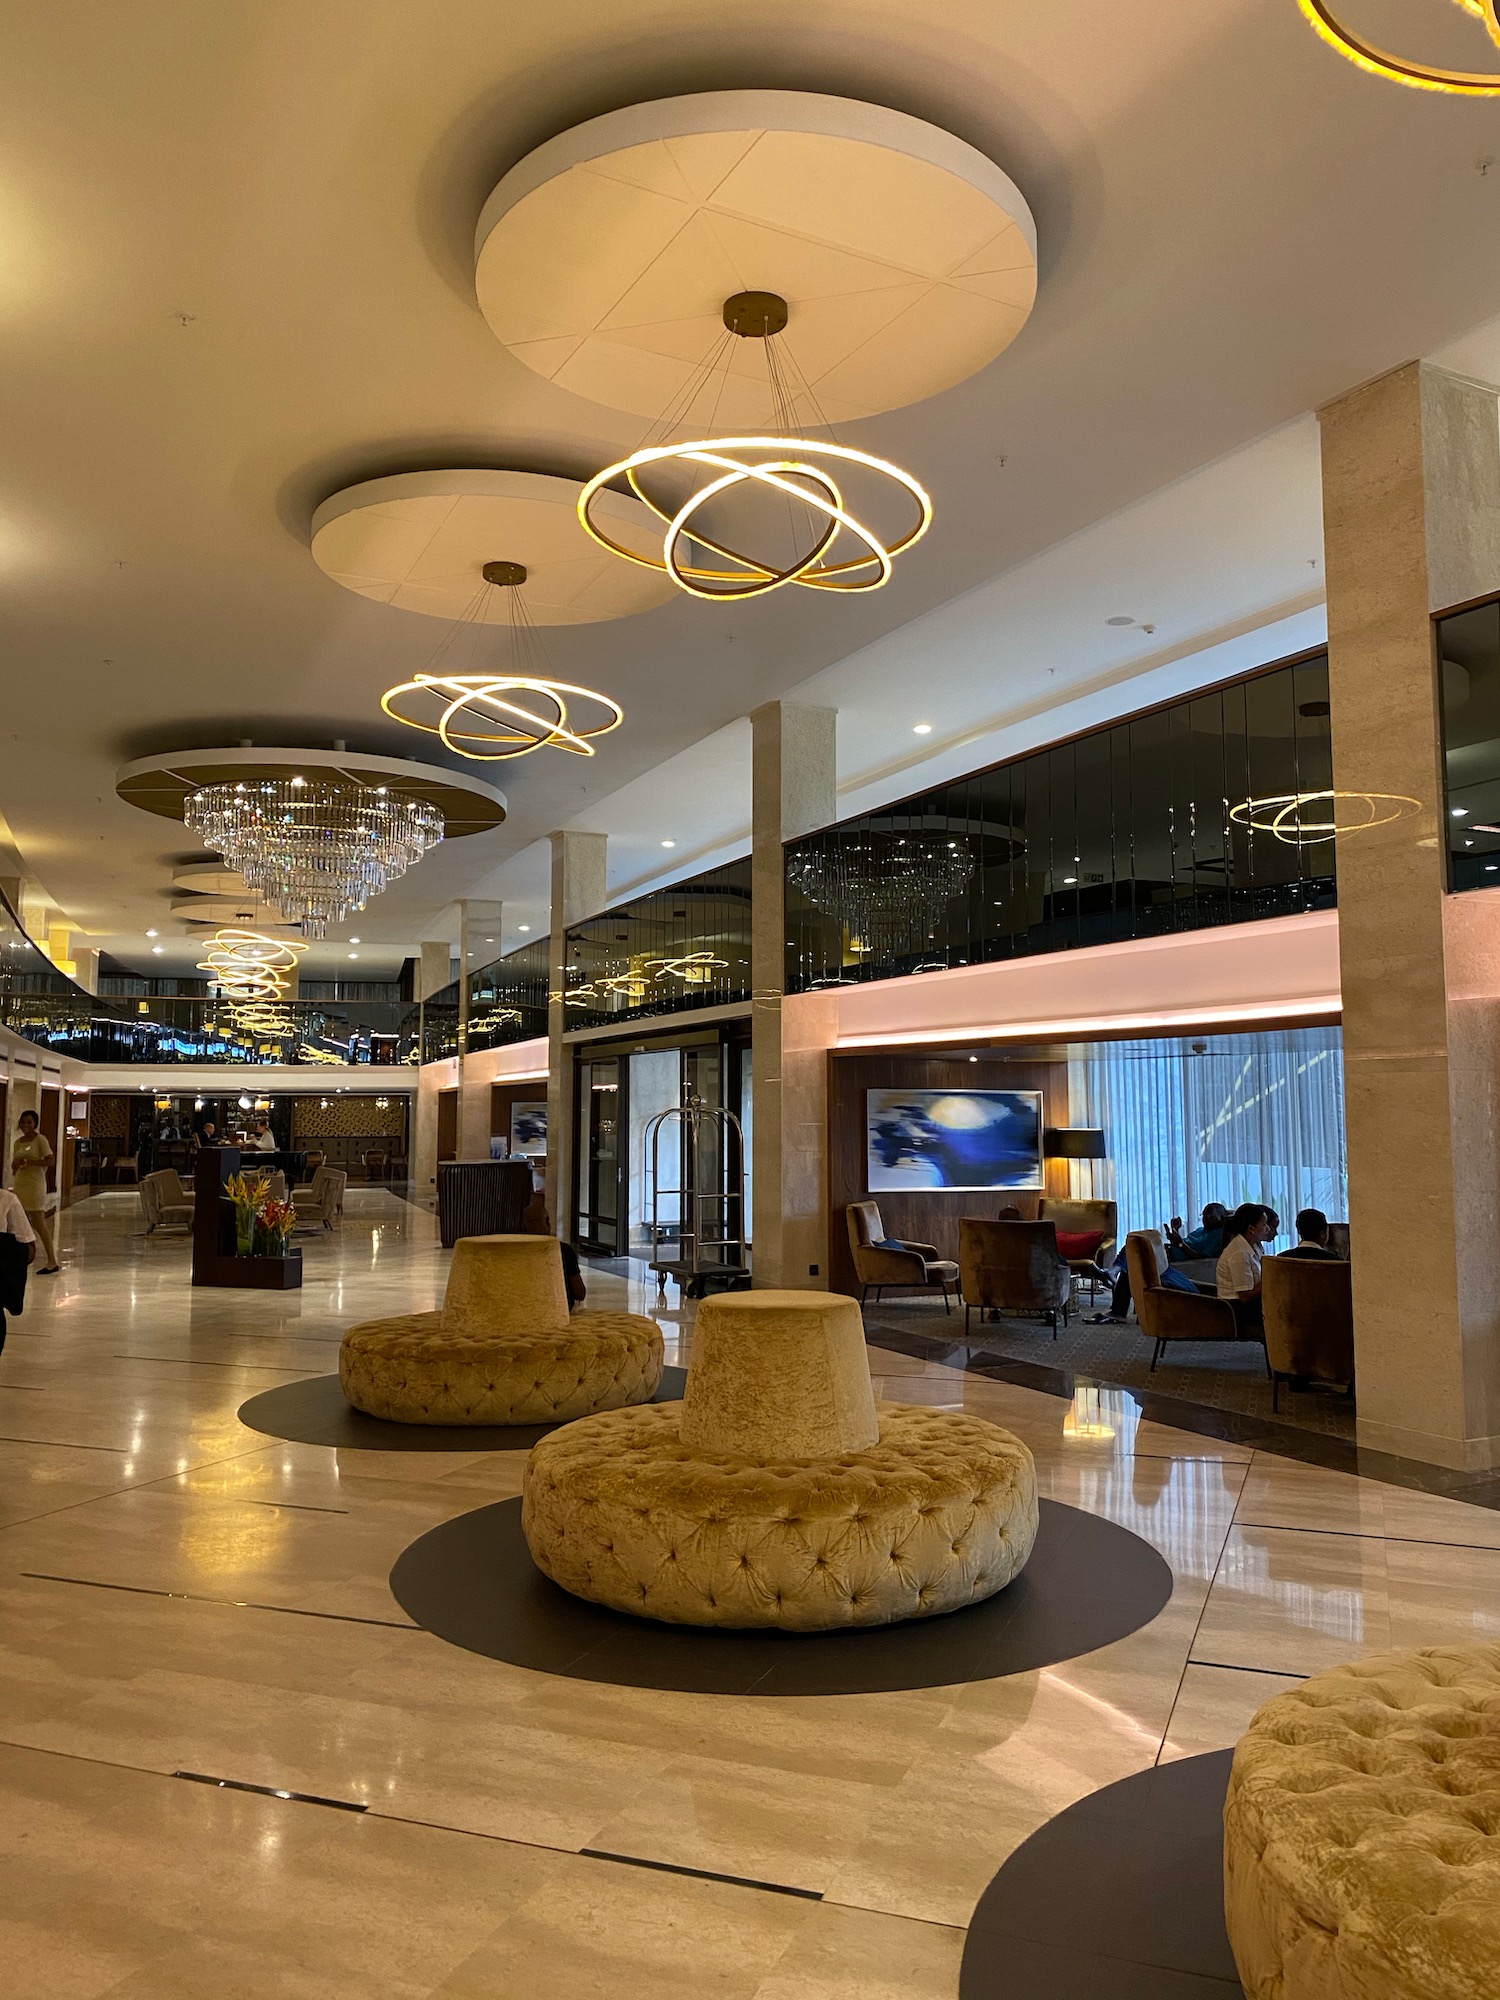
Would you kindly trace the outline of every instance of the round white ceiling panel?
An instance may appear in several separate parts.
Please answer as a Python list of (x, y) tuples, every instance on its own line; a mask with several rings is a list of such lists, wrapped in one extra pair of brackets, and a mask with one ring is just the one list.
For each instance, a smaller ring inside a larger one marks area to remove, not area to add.
[[(789, 303), (786, 346), (831, 424), (920, 401), (967, 378), (999, 355), (1023, 328), (1036, 296), (1035, 222), (1019, 189), (993, 162), (949, 133), (905, 114), (847, 99), (784, 91), (742, 91), (664, 99), (611, 113), (563, 133), (517, 163), (490, 195), (476, 229), (476, 283), (480, 306), (497, 337), (523, 362), (559, 386), (608, 406), (659, 419), (690, 388), (702, 363), (724, 340), (723, 301), (742, 291), (773, 291)], [(764, 423), (772, 414), (762, 341), (732, 342), (731, 377), (718, 408), (715, 431)]]
[[(632, 615), (668, 601), (676, 594), (669, 579), (609, 555), (583, 531), (576, 516), (580, 485), (570, 479), (510, 471), (457, 469), (403, 474), (371, 480), (331, 495), (312, 517), (312, 556), (336, 582), (364, 597), (444, 619), (481, 616), (490, 622), (507, 622), (505, 591), (485, 582), (482, 572), (488, 562), (520, 563), (527, 572), (521, 589), (526, 613), (538, 626), (588, 623)], [(610, 494), (610, 516), (626, 543), (650, 550), (652, 517), (632, 497)]]

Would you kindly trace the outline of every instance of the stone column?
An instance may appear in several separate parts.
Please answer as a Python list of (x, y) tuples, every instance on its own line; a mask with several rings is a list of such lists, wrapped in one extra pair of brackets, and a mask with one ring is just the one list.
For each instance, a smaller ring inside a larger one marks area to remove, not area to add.
[(471, 1104), (467, 1076), (470, 975), (491, 959), (500, 956), (500, 924), (503, 907), (499, 901), (459, 899), (460, 925), (458, 999), (458, 1091), (457, 1145), (459, 1159), (488, 1158), (489, 1148), (489, 1127), (486, 1102), (482, 1119), (477, 1105)]
[(814, 1231), (796, 1227), (793, 1217), (821, 1212), (826, 1134), (823, 1052), (789, 1048), (784, 1024), (785, 934), (783, 843), (831, 823), (836, 816), (836, 711), (772, 702), (752, 712), (752, 1280), (757, 1287), (827, 1288), (826, 1254)]
[(603, 911), (606, 905), (606, 834), (561, 830), (551, 834), (552, 864), (549, 947), (548, 1071), (547, 1094), (548, 1111), (546, 1201), (556, 1234), (569, 1239), (574, 1225), (573, 1168), (575, 1112), (572, 1059), (562, 1040), (566, 1024), (563, 1002), (567, 927)]
[(424, 1001), (443, 989), (451, 980), (451, 947), (446, 940), (427, 940), (420, 944), (419, 987), (418, 998)]
[(1478, 1470), (1500, 1462), (1500, 1289), (1496, 1282), (1496, 1000), (1492, 992), (1487, 1034), (1473, 1033), (1472, 1008), (1454, 989), (1454, 924), (1494, 923), (1484, 891), (1449, 898), (1436, 652), (1430, 614), (1500, 588), (1500, 420), (1495, 389), (1413, 362), (1341, 398), (1321, 411), (1334, 786), (1341, 792), (1404, 795), (1420, 803), (1391, 824), (1339, 838), (1337, 858), (1359, 1433), (1361, 1444), (1438, 1464)]

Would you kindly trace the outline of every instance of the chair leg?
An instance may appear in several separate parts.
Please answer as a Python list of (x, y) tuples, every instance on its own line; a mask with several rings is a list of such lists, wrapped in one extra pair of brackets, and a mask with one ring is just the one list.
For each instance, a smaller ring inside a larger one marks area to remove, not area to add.
[(1273, 1371), (1272, 1377), (1273, 1385), (1273, 1413), (1279, 1413), (1279, 1395), (1281, 1384), (1281, 1377)]
[(943, 1287), (943, 1294), (945, 1306), (945, 1316), (951, 1315), (952, 1307), (950, 1293), (946, 1283)]
[(1154, 1345), (1153, 1354), (1150, 1365), (1150, 1372), (1155, 1372), (1159, 1361), (1165, 1352), (1165, 1340), (1157, 1339)]
[(965, 1338), (967, 1344), (970, 1334), (972, 1305), (965, 1299), (964, 1306)]
[(860, 1299), (862, 1309), (866, 1302), (869, 1288), (868, 1285), (862, 1285)]

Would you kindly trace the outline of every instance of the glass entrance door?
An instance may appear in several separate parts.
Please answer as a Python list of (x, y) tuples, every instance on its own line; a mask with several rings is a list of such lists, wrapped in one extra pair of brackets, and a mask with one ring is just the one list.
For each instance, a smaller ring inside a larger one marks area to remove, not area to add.
[(578, 1132), (576, 1205), (578, 1241), (589, 1249), (608, 1256), (620, 1253), (621, 1177), (622, 1153), (620, 1140), (622, 1116), (621, 1064), (616, 1058), (578, 1062)]

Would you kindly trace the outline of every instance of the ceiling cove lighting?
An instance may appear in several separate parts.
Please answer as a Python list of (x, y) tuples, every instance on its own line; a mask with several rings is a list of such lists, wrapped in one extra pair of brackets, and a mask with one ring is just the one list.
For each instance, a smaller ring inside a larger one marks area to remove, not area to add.
[(338, 777), (296, 778), (210, 784), (190, 794), (183, 802), (183, 821), (242, 875), (247, 884), (309, 938), (324, 938), (330, 924), (365, 906), (444, 838), (444, 816), (427, 801)]
[[(653, 442), (602, 470), (583, 487), (578, 504), (579, 521), (596, 542), (624, 560), (661, 571), (688, 594), (709, 601), (744, 600), (793, 584), (836, 593), (860, 593), (881, 587), (892, 577), (893, 559), (922, 538), (932, 521), (932, 501), (917, 479), (886, 459), (808, 432), (830, 428), (809, 384), (780, 335), (788, 323), (788, 302), (775, 292), (741, 291), (724, 300), (724, 334), (681, 401), (662, 415), (659, 432), (688, 431), (682, 442)], [(761, 343), (773, 422), (772, 434), (692, 436), (694, 414), (704, 400), (711, 417), (734, 366), (735, 340)], [(626, 487), (663, 526), (660, 555), (639, 552), (616, 535), (594, 505), (601, 493)], [(896, 526), (871, 524), (891, 512)]]
[[(1412, 61), (1384, 50), (1340, 22), (1327, 0), (1297, 0), (1300, 10), (1321, 38), (1361, 70), (1412, 88), (1473, 97), (1500, 96), (1500, 72), (1456, 71)], [(1500, 45), (1500, 15), (1497, 11), (1497, 0), (1456, 0), (1456, 4), (1483, 24), (1493, 42)]]
[[(439, 645), (428, 670), (388, 690), (381, 698), (381, 709), (394, 720), (438, 737), (447, 750), (476, 762), (511, 761), (549, 746), (592, 758), (596, 754), (593, 740), (617, 729), (625, 718), (621, 705), (606, 694), (549, 677), (540, 638), (520, 592), (529, 575), (525, 565), (507, 559), (485, 562), (482, 587)], [(450, 664), (475, 664), (473, 657), (495, 629), (506, 634), (509, 665), (498, 670), (453, 673), (443, 670)], [(569, 702), (593, 710), (586, 722), (574, 718)], [(499, 608), (504, 622), (490, 617)]]

